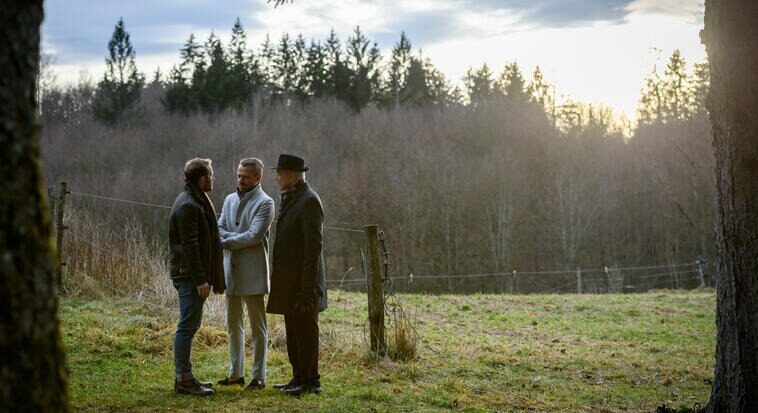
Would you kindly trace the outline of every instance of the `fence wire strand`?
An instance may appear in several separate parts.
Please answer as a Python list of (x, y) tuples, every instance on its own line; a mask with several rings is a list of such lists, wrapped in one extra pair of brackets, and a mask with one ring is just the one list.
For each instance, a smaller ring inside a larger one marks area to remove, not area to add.
[[(570, 275), (578, 272), (584, 274), (603, 272), (652, 270), (657, 269), (669, 269), (669, 272), (641, 275), (633, 278), (638, 279), (660, 278), (677, 274), (682, 275), (696, 273), (698, 269), (687, 269), (697, 265), (698, 261), (692, 262), (621, 267), (609, 267), (569, 270), (519, 271), (483, 273), (439, 274), (422, 274), (404, 277), (392, 276), (385, 277), (389, 282), (400, 280), (463, 279), (494, 277), (507, 277), (553, 275)], [(75, 191), (69, 191), (70, 194), (82, 197), (118, 202), (134, 205), (165, 209), (171, 209), (171, 206), (92, 194)], [(91, 242), (84, 237), (70, 230), (73, 236), (102, 252), (139, 265), (144, 264), (115, 253), (112, 247), (108, 246), (109, 249), (103, 248)], [(347, 286), (359, 286), (366, 285), (367, 281), (363, 279), (351, 279), (349, 280), (327, 280), (327, 283), (338, 287)], [(364, 230), (344, 227), (340, 226), (324, 225), (324, 229), (353, 233), (364, 233)], [(551, 293), (577, 283), (574, 281), (545, 290), (544, 292)], [(687, 271), (675, 271), (678, 267)]]
[[(124, 199), (104, 196), (84, 193), (73, 191), (68, 191), (73, 195), (90, 198), (125, 203), (134, 205), (166, 209), (172, 209), (172, 206), (158, 204)], [(363, 230), (328, 225), (324, 225), (325, 229), (354, 233), (363, 233)]]
[(136, 201), (117, 198), (103, 196), (70, 191), (71, 194), (74, 195), (91, 198), (125, 203), (142, 206), (152, 207), (166, 209), (171, 209), (172, 207), (170, 206), (151, 203)]

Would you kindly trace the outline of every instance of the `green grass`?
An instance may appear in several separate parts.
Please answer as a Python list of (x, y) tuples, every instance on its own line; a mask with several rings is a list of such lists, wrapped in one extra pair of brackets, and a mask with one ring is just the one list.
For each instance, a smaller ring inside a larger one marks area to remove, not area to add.
[[(520, 296), (492, 295), (444, 296), (409, 295), (400, 297), (421, 336), (416, 361), (396, 362), (371, 358), (362, 332), (367, 312), (363, 294), (331, 292), (331, 308), (321, 316), (322, 348), (320, 367), (325, 393), (291, 400), (269, 385), (290, 378), (286, 351), (277, 344), (269, 351), (267, 389), (257, 392), (217, 388), (217, 394), (205, 400), (173, 394), (172, 341), (177, 310), (145, 302), (116, 298), (93, 300), (66, 298), (61, 303), (62, 328), (70, 372), (69, 380), (73, 411), (144, 412), (180, 411), (219, 412), (263, 411), (386, 412), (416, 411), (511, 412), (652, 412), (660, 404), (678, 407), (707, 402), (714, 365), (715, 333), (714, 315), (715, 297), (712, 292), (658, 292), (636, 295), (538, 295)], [(224, 377), (228, 365), (225, 334), (220, 326), (205, 326), (198, 335), (193, 350), (193, 364), (197, 378), (214, 381)], [(269, 318), (270, 338), (281, 340), (281, 318)]]

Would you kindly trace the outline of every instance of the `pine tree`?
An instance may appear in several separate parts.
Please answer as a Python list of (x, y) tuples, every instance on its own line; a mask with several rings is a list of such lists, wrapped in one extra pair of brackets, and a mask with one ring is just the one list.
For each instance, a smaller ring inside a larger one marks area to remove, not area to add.
[(260, 64), (260, 71), (263, 75), (265, 83), (272, 87), (276, 83), (275, 64), (275, 58), (276, 52), (270, 40), (270, 36), (267, 34), (261, 46), (260, 52), (258, 53)]
[(180, 51), (180, 56), (182, 59), (180, 66), (182, 73), (187, 74), (191, 74), (194, 68), (204, 63), (204, 55), (202, 45), (196, 42), (194, 34), (190, 34), (189, 38), (183, 47)]
[(517, 62), (506, 63), (504, 70), (499, 77), (495, 85), (495, 93), (500, 93), (518, 104), (525, 104), (528, 100), (526, 89), (525, 81)]
[(307, 50), (307, 54), (303, 76), (301, 78), (307, 85), (309, 95), (315, 98), (321, 98), (329, 94), (329, 81), (327, 65), (327, 57), (326, 52), (320, 42), (316, 42), (312, 40), (310, 45)]
[(470, 104), (475, 107), (492, 98), (495, 92), (494, 86), (494, 82), (492, 78), (492, 73), (486, 63), (476, 71), (470, 68), (464, 78), (464, 82), (466, 87)]
[(274, 63), (273, 69), (274, 75), (273, 81), (276, 91), (276, 95), (288, 97), (294, 95), (295, 89), (297, 82), (297, 72), (295, 51), (293, 43), (290, 39), (289, 34), (285, 33), (282, 36), (277, 46), (273, 61)]
[(261, 87), (263, 80), (263, 76), (253, 55), (247, 47), (247, 41), (246, 34), (238, 17), (233, 27), (228, 50), (229, 60), (229, 78), (227, 86), (230, 96), (230, 104), (239, 110), (247, 103), (251, 95)]
[(174, 66), (170, 72), (165, 95), (162, 100), (164, 107), (171, 113), (179, 113), (188, 115), (199, 108), (198, 96), (196, 96), (196, 91), (192, 87), (192, 81), (196, 67), (203, 68), (204, 65), (202, 47), (195, 40), (194, 34), (190, 34), (189, 38), (180, 51), (181, 62), (178, 66)]
[(442, 72), (433, 65), (429, 59), (425, 59), (425, 66), (426, 78), (432, 105), (439, 106), (449, 106), (452, 104), (460, 102), (456, 98), (452, 96), (451, 92), (453, 88), (447, 80)]
[[(217, 113), (222, 111), (229, 107), (231, 102), (231, 95), (229, 77), (229, 66), (220, 39), (212, 31), (205, 45), (205, 53), (209, 60), (207, 70), (199, 72), (196, 68), (196, 75), (193, 81), (193, 89), (197, 90), (201, 109), (207, 113)], [(197, 75), (198, 72), (204, 75), (202, 79)]]
[(128, 32), (126, 32), (123, 19), (119, 19), (108, 45), (109, 57), (106, 58), (106, 72), (98, 85), (93, 105), (93, 113), (95, 118), (112, 127), (121, 120), (125, 112), (135, 107), (138, 102), (144, 82), (144, 76), (137, 71), (135, 61), (135, 52), (132, 46)]
[(672, 54), (667, 65), (664, 73), (665, 79), (663, 86), (663, 94), (665, 102), (665, 109), (664, 120), (681, 120), (690, 117), (691, 113), (693, 97), (691, 91), (690, 78), (686, 70), (686, 62), (677, 48)]
[(388, 76), (387, 99), (393, 106), (398, 107), (401, 101), (400, 92), (406, 85), (406, 76), (409, 70), (411, 63), (411, 41), (406, 37), (405, 32), (401, 32), (400, 40), (393, 46)]
[(648, 124), (656, 122), (662, 123), (690, 118), (696, 109), (697, 92), (693, 84), (693, 76), (686, 71), (686, 63), (678, 49), (671, 54), (662, 78), (658, 72), (656, 64), (650, 73), (645, 79), (645, 87), (642, 92), (638, 106), (638, 121), (642, 124)]
[(306, 68), (308, 51), (306, 45), (305, 40), (301, 34), (299, 34), (294, 43), (294, 71), (295, 79), (293, 87), (294, 95), (299, 101), (304, 102), (310, 95), (310, 89), (309, 80), (306, 74)]
[(644, 79), (645, 85), (641, 92), (641, 96), (638, 105), (638, 122), (641, 124), (650, 124), (656, 122), (662, 122), (664, 117), (665, 107), (665, 97), (663, 91), (663, 82), (657, 68), (657, 64), (654, 64), (652, 70)]
[(328, 84), (331, 95), (342, 101), (347, 101), (350, 91), (350, 81), (351, 75), (346, 63), (346, 59), (343, 55), (341, 43), (332, 28), (329, 38), (326, 41), (326, 51), (328, 62)]
[(529, 100), (538, 104), (545, 109), (546, 113), (550, 114), (554, 112), (555, 105), (553, 93), (554, 88), (544, 80), (544, 76), (539, 66), (536, 66), (532, 75), (532, 79), (526, 89)]
[[(404, 76), (404, 85), (397, 95), (399, 100), (404, 104), (415, 106), (425, 106), (432, 103), (432, 97), (428, 85), (426, 68), (421, 57), (411, 57), (409, 66)], [(402, 99), (399, 98), (401, 95)]]
[(347, 67), (349, 71), (350, 79), (350, 87), (347, 99), (348, 104), (355, 110), (359, 111), (378, 96), (379, 86), (379, 77), (378, 64), (381, 58), (377, 44), (375, 43), (369, 48), (370, 42), (368, 38), (362, 33), (358, 25), (354, 31), (353, 35), (348, 40)]

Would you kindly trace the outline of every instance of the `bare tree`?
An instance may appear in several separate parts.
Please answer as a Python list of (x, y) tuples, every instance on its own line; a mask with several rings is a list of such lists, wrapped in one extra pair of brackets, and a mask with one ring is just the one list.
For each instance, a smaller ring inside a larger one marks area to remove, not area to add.
[(57, 286), (51, 239), (51, 227), (39, 161), (40, 155), (40, 128), (38, 119), (36, 85), (39, 67), (40, 27), (43, 17), (42, 0), (3, 2), (0, 18), (0, 95), (4, 98), (0, 109), (0, 146), (5, 148), (0, 156), (0, 170), (5, 178), (2, 203), (0, 201), (0, 226), (1, 230), (0, 253), (3, 262), (0, 269), (0, 352), (3, 356), (3, 364), (0, 370), (0, 411), (7, 412), (29, 411), (67, 412), (66, 371), (57, 315)]
[(717, 195), (716, 200), (717, 343), (715, 376), (707, 411), (723, 413), (755, 411), (758, 401), (758, 327), (758, 244), (758, 78), (754, 75), (758, 62), (758, 2), (751, 0), (707, 0), (705, 8), (705, 28), (701, 35), (710, 60), (711, 86), (707, 105), (710, 113), (716, 162)]

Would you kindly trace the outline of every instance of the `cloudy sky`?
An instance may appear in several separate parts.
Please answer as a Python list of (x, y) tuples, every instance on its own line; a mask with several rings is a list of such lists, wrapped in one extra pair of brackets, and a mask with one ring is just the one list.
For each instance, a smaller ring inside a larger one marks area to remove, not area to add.
[(556, 85), (558, 95), (566, 95), (576, 100), (604, 103), (632, 118), (644, 77), (658, 59), (664, 60), (678, 47), (689, 64), (704, 60), (705, 52), (697, 35), (703, 24), (703, 0), (301, 0), (276, 8), (262, 0), (144, 0), (120, 1), (46, 0), (46, 19), (43, 25), (43, 51), (54, 56), (54, 67), (59, 83), (74, 82), (84, 73), (97, 81), (102, 75), (107, 44), (116, 22), (122, 16), (137, 53), (137, 63), (140, 70), (151, 74), (158, 66), (165, 74), (179, 59), (178, 50), (191, 33), (204, 40), (212, 30), (226, 40), (235, 20), (239, 17), (248, 34), (248, 44), (257, 46), (268, 32), (275, 39), (285, 32), (295, 35), (301, 33), (307, 38), (324, 39), (332, 28), (344, 41), (357, 25), (388, 54), (402, 31), (406, 32), (417, 52), (419, 48), (452, 82), (459, 84), (467, 69), (486, 63), (498, 74), (507, 62), (516, 60), (529, 77), (536, 64), (540, 66), (547, 80)]

